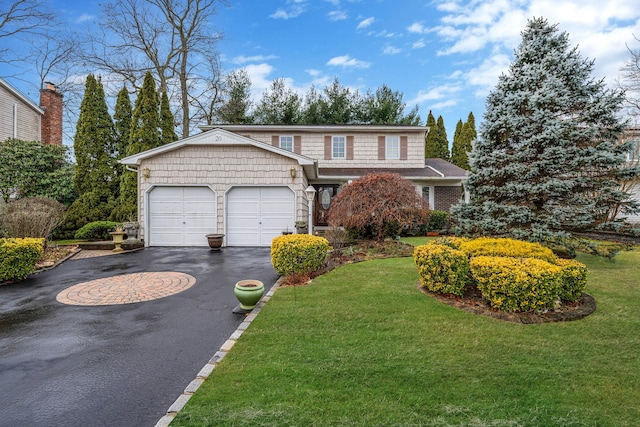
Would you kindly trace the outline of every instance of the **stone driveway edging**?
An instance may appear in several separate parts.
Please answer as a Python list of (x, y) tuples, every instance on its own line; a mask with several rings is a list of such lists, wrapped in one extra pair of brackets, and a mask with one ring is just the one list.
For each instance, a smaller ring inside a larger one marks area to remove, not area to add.
[(283, 280), (282, 276), (264, 295), (253, 310), (246, 317), (236, 330), (222, 346), (212, 357), (209, 361), (198, 373), (195, 379), (188, 384), (184, 391), (167, 410), (166, 414), (155, 424), (155, 427), (168, 427), (173, 420), (184, 407), (191, 397), (211, 374), (220, 362), (234, 346), (237, 341), (248, 328), (251, 323), (257, 316), (263, 307), (271, 298), (279, 287)]

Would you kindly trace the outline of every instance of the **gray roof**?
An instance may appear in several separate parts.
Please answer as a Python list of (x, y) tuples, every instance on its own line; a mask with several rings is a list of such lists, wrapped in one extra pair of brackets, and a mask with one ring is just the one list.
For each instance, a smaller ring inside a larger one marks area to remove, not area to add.
[(352, 178), (356, 178), (367, 174), (379, 172), (386, 172), (397, 173), (404, 177), (418, 179), (422, 178), (427, 179), (463, 179), (467, 176), (467, 171), (442, 159), (430, 158), (425, 160), (425, 168), (319, 168), (319, 177)]

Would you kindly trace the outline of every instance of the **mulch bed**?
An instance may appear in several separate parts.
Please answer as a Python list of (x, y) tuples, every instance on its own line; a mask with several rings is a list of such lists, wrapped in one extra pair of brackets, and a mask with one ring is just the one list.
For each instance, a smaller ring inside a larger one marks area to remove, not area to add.
[[(443, 303), (468, 312), (510, 322), (529, 324), (580, 320), (596, 311), (596, 301), (591, 295), (584, 293), (578, 302), (563, 304), (559, 307), (543, 312), (519, 312), (513, 313), (493, 309), (475, 286), (467, 286), (462, 296), (435, 293), (423, 288), (418, 283), (418, 289), (425, 294)], [(395, 257), (413, 256), (414, 246), (397, 241), (367, 242), (357, 242), (353, 245), (333, 250), (321, 269), (312, 274), (312, 278), (326, 273), (342, 265), (376, 259)]]

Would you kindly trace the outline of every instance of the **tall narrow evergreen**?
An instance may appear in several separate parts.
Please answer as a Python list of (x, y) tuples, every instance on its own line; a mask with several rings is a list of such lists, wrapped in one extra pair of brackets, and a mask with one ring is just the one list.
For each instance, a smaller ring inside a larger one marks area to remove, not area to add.
[(166, 92), (162, 92), (161, 99), (160, 108), (161, 130), (161, 144), (164, 145), (175, 141), (178, 139), (177, 135), (175, 131), (175, 121), (174, 116), (171, 111), (168, 97)]
[(471, 153), (473, 144), (477, 137), (475, 126), (475, 120), (472, 112), (470, 112), (467, 120), (463, 125), (461, 120), (457, 123), (460, 128), (459, 133), (457, 126), (456, 131), (458, 134), (457, 140), (454, 136), (454, 140), (452, 148), (452, 157), (451, 159), (452, 163), (466, 170), (470, 170), (469, 155)]
[[(114, 119), (115, 144), (116, 156), (118, 160), (126, 156), (128, 146), (130, 139), (132, 119), (132, 107), (128, 91), (125, 85), (117, 95), (113, 119)], [(117, 165), (117, 181), (120, 182), (122, 173), (124, 169), (124, 165)]]
[(437, 157), (437, 137), (438, 139), (437, 122), (430, 109), (427, 119), (426, 125), (429, 129), (425, 139), (425, 158), (432, 158)]
[(438, 155), (437, 157), (445, 160), (449, 160), (450, 156), (449, 147), (449, 143), (446, 130), (442, 116), (439, 116), (437, 122), (438, 135), (437, 142)]
[(76, 175), (74, 181), (75, 191), (80, 196), (93, 190), (102, 191), (112, 191), (116, 189), (115, 172), (116, 159), (114, 127), (112, 119), (109, 113), (102, 84), (91, 74), (86, 78), (85, 93), (81, 105), (74, 140), (74, 151), (76, 159)]
[[(133, 155), (162, 145), (161, 132), (160, 106), (154, 79), (148, 71), (144, 79), (143, 86), (138, 94), (133, 112), (130, 139), (126, 155)], [(120, 183), (120, 190), (119, 205), (112, 215), (112, 219), (120, 221), (137, 219), (137, 173), (125, 170), (122, 175)]]
[(453, 213), (462, 229), (467, 232), (509, 236), (534, 241), (557, 241), (571, 237), (571, 232), (591, 229), (606, 220), (606, 213), (612, 204), (624, 201), (632, 208), (628, 195), (618, 190), (617, 179), (639, 171), (625, 168), (625, 154), (629, 149), (629, 144), (618, 144), (618, 138), (625, 125), (618, 116), (625, 96), (620, 90), (607, 89), (603, 81), (592, 79), (593, 61), (582, 59), (576, 47), (570, 48), (568, 35), (541, 18), (530, 20), (522, 36), (522, 40), (507, 74), (500, 76), (497, 86), (489, 95), (479, 138), (475, 143), (471, 157), (472, 173), (465, 184), (470, 196), (470, 204), (453, 207)]

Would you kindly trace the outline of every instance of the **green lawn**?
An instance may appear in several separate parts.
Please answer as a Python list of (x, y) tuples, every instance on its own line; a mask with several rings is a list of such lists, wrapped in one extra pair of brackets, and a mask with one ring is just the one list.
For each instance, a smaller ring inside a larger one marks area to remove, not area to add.
[(596, 298), (599, 308), (591, 316), (576, 322), (529, 325), (509, 323), (463, 312), (434, 300), (415, 289), (419, 279), (411, 258), (378, 260), (344, 266), (314, 280), (310, 286), (279, 289), (230, 352), (171, 424), (177, 426), (233, 425), (288, 426), (377, 425), (416, 426), (637, 426), (640, 419), (640, 298), (640, 251), (620, 253), (615, 263), (582, 254), (578, 259), (590, 266), (588, 292)]

